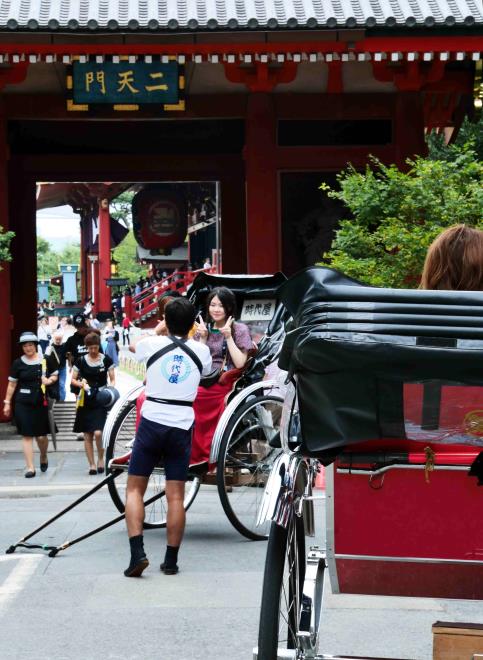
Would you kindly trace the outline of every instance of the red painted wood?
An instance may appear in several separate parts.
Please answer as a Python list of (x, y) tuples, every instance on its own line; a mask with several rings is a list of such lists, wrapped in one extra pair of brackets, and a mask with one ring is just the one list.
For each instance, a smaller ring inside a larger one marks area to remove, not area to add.
[(479, 600), (483, 599), (483, 567), (475, 565), (441, 564), (367, 561), (340, 559), (336, 561), (340, 592), (342, 593), (418, 597), (472, 599)]
[(445, 74), (446, 62), (439, 60), (434, 60), (430, 62), (415, 61), (409, 62), (402, 62), (391, 66), (386, 62), (372, 62), (372, 67), (375, 79), (384, 82), (393, 82), (397, 89), (404, 92), (414, 91), (418, 91), (428, 84), (432, 83), (436, 83), (442, 80)]
[(399, 52), (403, 53), (414, 52), (478, 52), (483, 50), (483, 36), (448, 35), (446, 36), (407, 36), (367, 37), (355, 42), (345, 41), (317, 41), (267, 42), (259, 41), (239, 43), (231, 41), (229, 35), (224, 43), (156, 43), (152, 42), (131, 44), (111, 43), (83, 43), (80, 35), (77, 43), (63, 43), (43, 44), (26, 42), (1, 44), (0, 52), (7, 54), (23, 54), (44, 55), (48, 54), (69, 55), (107, 54), (132, 55), (159, 54), (186, 55), (260, 54), (311, 53), (354, 53)]
[(248, 273), (269, 273), (278, 270), (280, 266), (280, 244), (278, 210), (278, 193), (276, 163), (276, 118), (271, 95), (256, 93), (249, 97), (246, 120), (245, 155), (246, 172), (247, 236)]
[(28, 62), (20, 62), (20, 63), (13, 65), (9, 67), (0, 69), (0, 89), (2, 89), (7, 85), (20, 83), (24, 81), (26, 77), (28, 69)]
[(406, 167), (405, 161), (410, 158), (416, 155), (426, 155), (427, 151), (427, 146), (425, 140), (424, 127), (424, 117), (422, 99), (421, 94), (417, 92), (405, 92), (397, 95), (393, 127), (394, 135), (393, 143), (396, 149), (396, 164), (401, 167)]
[(295, 79), (297, 72), (297, 64), (292, 61), (284, 62), (280, 67), (274, 68), (269, 68), (268, 63), (256, 62), (250, 67), (242, 67), (237, 64), (224, 63), (225, 75), (230, 82), (245, 84), (251, 92), (271, 92), (278, 84), (291, 82)]
[[(483, 527), (480, 522), (483, 508), (483, 489), (477, 486), (476, 478), (468, 477), (466, 471), (437, 470), (430, 473), (429, 484), (425, 480), (424, 470), (404, 469), (392, 469), (386, 473), (383, 482), (379, 476), (371, 484), (368, 475), (334, 474), (334, 506), (335, 554), (385, 557), (483, 561)], [(475, 598), (475, 582), (479, 577), (478, 598), (483, 596), (483, 564), (445, 567), (441, 565), (410, 563), (407, 567), (397, 562), (344, 560), (338, 580), (342, 591), (357, 593), (378, 593), (402, 595)]]
[(18, 348), (16, 341), (22, 331), (29, 330), (36, 331), (37, 325), (36, 311), (37, 295), (36, 222), (36, 189), (35, 180), (25, 177), (23, 172), (11, 161), (8, 172), (9, 196), (9, 207), (10, 229), (16, 233), (11, 245), (12, 259), (10, 268), (11, 278), (11, 311), (13, 318), (13, 351), (16, 358)]
[[(10, 267), (8, 263), (2, 263), (0, 273), (0, 299), (2, 307), (2, 321), (0, 324), (0, 346), (2, 347), (0, 363), (0, 382), (2, 401), (5, 393), (11, 360), (11, 333), (13, 320), (11, 316), (10, 289)], [(7, 124), (3, 114), (3, 106), (0, 104), (0, 225), (4, 230), (8, 230), (9, 226), (8, 203), (8, 191), (7, 168), (8, 157), (7, 134), (6, 135)], [(0, 407), (0, 421), (6, 421), (3, 417), (3, 403)]]
[(332, 94), (343, 93), (343, 85), (342, 66), (342, 62), (339, 60), (329, 62), (328, 67), (328, 72), (327, 93)]
[(98, 283), (99, 291), (96, 308), (97, 312), (108, 313), (112, 312), (111, 297), (111, 289), (106, 285), (105, 281), (111, 278), (110, 265), (110, 229), (109, 206), (106, 200), (100, 200), (99, 207), (99, 250)]

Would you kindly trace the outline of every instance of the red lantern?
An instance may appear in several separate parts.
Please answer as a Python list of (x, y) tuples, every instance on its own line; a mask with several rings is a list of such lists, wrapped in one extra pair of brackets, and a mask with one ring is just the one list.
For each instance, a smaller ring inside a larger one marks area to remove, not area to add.
[(147, 249), (170, 249), (183, 245), (187, 232), (187, 213), (185, 200), (178, 192), (164, 185), (147, 187), (136, 194), (132, 202), (133, 222), (134, 233), (137, 241), (141, 246)]

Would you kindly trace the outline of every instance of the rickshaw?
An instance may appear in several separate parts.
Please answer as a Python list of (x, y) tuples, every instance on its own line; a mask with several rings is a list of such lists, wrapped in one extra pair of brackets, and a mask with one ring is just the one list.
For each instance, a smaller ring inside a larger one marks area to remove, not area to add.
[[(234, 292), (242, 321), (248, 325), (257, 348), (247, 367), (229, 395), (226, 408), (218, 424), (211, 447), (210, 464), (216, 467), (216, 478), (211, 475), (201, 477), (191, 472), (187, 484), (184, 505), (186, 510), (192, 505), (202, 482), (213, 480), (216, 484), (223, 509), (229, 520), (242, 535), (252, 540), (267, 539), (268, 526), (256, 527), (258, 510), (271, 466), (280, 451), (278, 431), (283, 401), (283, 378), (266, 378), (267, 368), (275, 363), (283, 343), (285, 310), (277, 301), (277, 289), (287, 278), (280, 272), (272, 276), (216, 275), (202, 272), (197, 276), (187, 294), (198, 311), (204, 311), (207, 294), (216, 286), (226, 286)], [(110, 414), (103, 433), (108, 473), (121, 470), (126, 475), (128, 468), (128, 449), (135, 434), (136, 412), (136, 401), (143, 388), (141, 384), (129, 392), (116, 403)], [(146, 509), (145, 528), (157, 528), (166, 526), (166, 500), (162, 495)], [(113, 501), (120, 512), (124, 512), (124, 492), (126, 476), (109, 481), (108, 486)], [(164, 470), (162, 466), (155, 469), (148, 486), (148, 493), (152, 495), (164, 493)]]
[[(283, 402), (284, 378), (280, 376), (276, 363), (282, 345), (287, 312), (278, 300), (278, 289), (287, 278), (281, 273), (270, 275), (214, 275), (202, 272), (194, 280), (188, 295), (198, 311), (204, 310), (206, 297), (211, 289), (218, 286), (228, 286), (235, 294), (242, 321), (249, 326), (256, 348), (245, 369), (227, 398), (227, 404), (217, 426), (211, 447), (210, 464), (216, 467), (216, 473), (202, 477), (191, 471), (187, 483), (184, 505), (186, 510), (191, 506), (203, 482), (214, 480), (217, 487), (222, 507), (233, 526), (249, 540), (267, 539), (269, 524), (257, 526), (258, 510), (273, 462), (281, 452), (279, 429)], [(7, 553), (14, 552), (17, 547), (40, 548), (47, 550), (52, 556), (124, 519), (125, 488), (131, 447), (135, 435), (136, 419), (136, 401), (143, 388), (141, 383), (116, 401), (109, 413), (103, 431), (103, 443), (106, 450), (106, 477), (66, 508), (8, 548)], [(107, 523), (59, 546), (31, 544), (28, 540), (104, 486), (107, 485), (111, 498), (120, 515)], [(145, 499), (146, 516), (144, 525), (146, 529), (166, 527), (165, 478), (164, 469), (161, 465), (156, 467), (149, 481)]]
[[(333, 592), (442, 598), (483, 599), (483, 524), (483, 432), (483, 292), (397, 290), (369, 287), (326, 267), (314, 267), (297, 274), (281, 287), (280, 298), (291, 317), (278, 364), (287, 371), (289, 381), (282, 414), (281, 437), (283, 451), (273, 465), (259, 514), (260, 523), (271, 521), (264, 576), (258, 642), (253, 657), (259, 660), (326, 658), (319, 651), (318, 629), (322, 611), (322, 594), (326, 567)], [(313, 483), (320, 465), (326, 466), (326, 549), (311, 545), (315, 524)]]

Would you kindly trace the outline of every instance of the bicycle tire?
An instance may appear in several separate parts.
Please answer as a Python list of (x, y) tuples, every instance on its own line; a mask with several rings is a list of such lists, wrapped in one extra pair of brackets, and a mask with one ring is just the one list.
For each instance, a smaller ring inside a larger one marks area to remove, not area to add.
[[(279, 646), (289, 649), (297, 649), (297, 637), (298, 621), (301, 605), (303, 585), (305, 574), (305, 540), (303, 519), (292, 513), (286, 529), (272, 522), (268, 542), (264, 573), (258, 641), (258, 660), (277, 660)], [(293, 579), (290, 575), (290, 563), (296, 564)], [(288, 594), (284, 586), (285, 576), (288, 581)], [(287, 610), (285, 617), (281, 616), (281, 610)], [(283, 605), (284, 591), (286, 601)], [(286, 621), (281, 623), (281, 617)]]
[[(217, 466), (217, 486), (222, 507), (228, 519), (235, 529), (250, 540), (267, 540), (268, 531), (258, 530), (256, 526), (258, 510), (271, 466), (282, 449), (269, 447), (269, 436), (278, 431), (283, 403), (283, 397), (271, 394), (251, 397), (235, 411), (233, 418), (228, 425), (220, 444)], [(251, 457), (256, 456), (255, 461), (243, 458), (243, 451), (241, 460), (234, 456), (237, 446), (242, 449), (249, 445), (251, 450), (244, 453)], [(266, 418), (261, 420), (262, 407)]]
[[(134, 422), (136, 411), (136, 399), (126, 403), (119, 413), (117, 418), (113, 425), (106, 451), (106, 472), (109, 473), (109, 461), (116, 456), (116, 443), (120, 444), (122, 451), (118, 453), (126, 453), (126, 448), (121, 446), (127, 438), (122, 438), (123, 427), (130, 415), (132, 419), (127, 432), (128, 438), (134, 431)], [(144, 523), (144, 529), (157, 529), (166, 527), (166, 510), (165, 495), (163, 492), (159, 502), (151, 505), (146, 511), (148, 519)], [(124, 478), (120, 476), (108, 482), (109, 494), (115, 506), (120, 513), (124, 513), (125, 509), (124, 499), (119, 492), (119, 479)], [(200, 486), (200, 480), (197, 476), (188, 482), (189, 486), (184, 502), (185, 511), (187, 511), (196, 497)], [(150, 496), (154, 493), (164, 491), (161, 476), (157, 473), (153, 473), (148, 482), (147, 492), (151, 491)]]

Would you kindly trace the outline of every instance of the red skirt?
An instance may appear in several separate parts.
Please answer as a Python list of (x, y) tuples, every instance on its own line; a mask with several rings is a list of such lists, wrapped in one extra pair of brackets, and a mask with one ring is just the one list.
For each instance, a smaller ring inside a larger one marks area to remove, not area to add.
[[(209, 460), (210, 452), (214, 433), (219, 420), (225, 408), (225, 399), (232, 389), (235, 381), (239, 376), (239, 370), (235, 369), (225, 373), (223, 384), (217, 383), (209, 388), (199, 387), (193, 406), (195, 420), (192, 438), (192, 446), (190, 464), (198, 463)], [(146, 396), (144, 389), (139, 396), (136, 403), (136, 431), (141, 417), (141, 408)]]
[(235, 369), (224, 374), (224, 380), (223, 384), (218, 383), (209, 388), (199, 387), (197, 395), (193, 405), (195, 417), (195, 421), (192, 438), (191, 464), (209, 460), (212, 441), (219, 420), (225, 408), (225, 399), (232, 389), (235, 381), (239, 378), (239, 370)]

